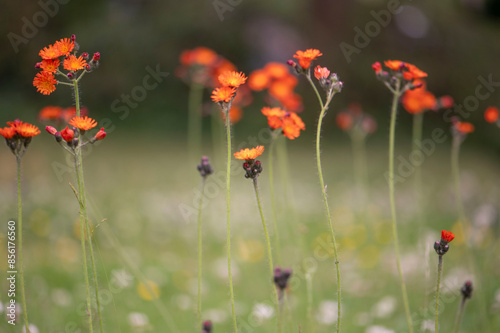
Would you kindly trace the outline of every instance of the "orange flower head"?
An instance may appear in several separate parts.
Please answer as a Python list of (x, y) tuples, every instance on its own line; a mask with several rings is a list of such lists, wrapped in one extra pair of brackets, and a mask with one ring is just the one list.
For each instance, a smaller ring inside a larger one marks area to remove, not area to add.
[(294, 120), (289, 117), (287, 117), (283, 119), (282, 129), (284, 137), (285, 135), (288, 139), (292, 140), (296, 138), (300, 135), (300, 129), (294, 121)]
[(398, 60), (388, 60), (383, 63), (389, 68), (394, 71), (398, 71), (403, 69), (404, 68), (405, 68), (406, 63), (403, 62)]
[(70, 55), (64, 60), (63, 65), (64, 69), (71, 71), (75, 71), (83, 69), (87, 64), (85, 60), (84, 61), (83, 56), (79, 56), (78, 59), (75, 55)]
[(58, 59), (51, 59), (47, 60), (42, 60), (40, 67), (44, 71), (50, 73), (55, 73), (57, 70), (60, 64), (60, 60)]
[(192, 51), (191, 56), (194, 63), (205, 66), (210, 66), (214, 64), (217, 60), (218, 56), (216, 52), (208, 48), (204, 47), (197, 47)]
[(77, 117), (79, 116), (72, 118), (69, 122), (69, 124), (84, 131), (91, 129), (97, 126), (97, 122), (93, 119), (87, 116), (83, 116)]
[(17, 133), (15, 128), (11, 126), (3, 128), (0, 128), (0, 135), (2, 135), (6, 140), (13, 138)]
[(17, 133), (22, 137), (27, 138), (33, 137), (39, 134), (40, 134), (40, 132), (39, 128), (34, 125), (27, 123), (22, 123), (22, 124), (18, 126), (15, 128)]
[(271, 81), (271, 77), (269, 75), (266, 71), (262, 69), (260, 69), (253, 71), (250, 75), (248, 81), (248, 85), (252, 90), (256, 91), (260, 91), (268, 87)]
[(54, 46), (58, 51), (60, 54), (61, 55), (67, 55), (71, 52), (72, 52), (75, 46), (75, 42), (67, 38), (64, 38), (54, 44)]
[(424, 72), (412, 64), (406, 63), (406, 67), (407, 71), (403, 72), (403, 75), (406, 80), (413, 80), (423, 78), (428, 76), (428, 74)]
[(269, 62), (263, 69), (269, 76), (270, 77), (274, 79), (280, 79), (290, 74), (287, 66), (285, 64), (274, 62)]
[(61, 56), (61, 54), (58, 48), (54, 45), (48, 45), (50, 46), (46, 47), (39, 52), (39, 54), (44, 60), (48, 60), (57, 58)]
[(303, 69), (307, 69), (309, 68), (312, 61), (323, 55), (319, 50), (315, 49), (308, 49), (305, 51), (297, 51), (295, 55), (293, 57), (298, 59), (299, 63), (299, 64)]
[(33, 86), (37, 87), (37, 91), (45, 95), (49, 95), (51, 93), (56, 89), (55, 85), (57, 82), (53, 74), (43, 71), (38, 73), (37, 73), (33, 81)]
[(226, 102), (226, 103), (230, 102), (236, 92), (236, 88), (225, 86), (223, 87), (217, 88), (213, 90), (212, 95), (211, 97), (214, 102)]
[(453, 124), (453, 125), (456, 130), (461, 134), (468, 134), (474, 132), (475, 127), (474, 126), (474, 125), (468, 122), (462, 122), (458, 121)]
[(263, 107), (261, 110), (262, 114), (268, 117), (278, 117), (280, 118), (285, 116), (287, 112), (283, 110), (278, 107), (271, 108), (269, 107)]
[(281, 128), (283, 124), (283, 122), (282, 118), (275, 116), (270, 116), (266, 119), (268, 119), (268, 124), (270, 128), (274, 130), (275, 129)]
[(280, 101), (285, 98), (289, 96), (293, 93), (293, 87), (288, 80), (279, 80), (272, 82), (269, 88), (269, 94)]
[(58, 106), (45, 106), (39, 113), (38, 117), (39, 121), (57, 120), (61, 117), (62, 113), (62, 108)]
[(444, 230), (442, 230), (441, 233), (441, 239), (447, 243), (451, 242), (455, 237), (455, 236), (452, 232)]
[(500, 113), (499, 109), (493, 106), (489, 106), (486, 110), (484, 114), (485, 120), (490, 123), (492, 123), (496, 122), (499, 118), (499, 113)]
[(243, 72), (228, 71), (223, 73), (218, 76), (218, 79), (221, 85), (227, 87), (232, 87), (236, 88), (245, 83), (247, 79), (244, 74)]
[(283, 106), (283, 107), (289, 111), (294, 112), (299, 112), (303, 110), (302, 98), (299, 94), (293, 93), (280, 100), (280, 102)]
[(290, 112), (289, 114), (288, 112), (288, 117), (295, 125), (295, 126), (301, 130), (305, 130), (305, 125), (301, 118), (294, 112)]
[(262, 154), (264, 150), (264, 146), (257, 146), (257, 147), (250, 149), (246, 148), (241, 150), (238, 152), (234, 153), (234, 158), (242, 160), (251, 161), (255, 159)]
[(318, 65), (315, 69), (314, 71), (314, 75), (318, 80), (323, 79), (327, 79), (330, 74), (330, 72), (326, 67), (322, 67)]
[(421, 80), (417, 80), (414, 82), (420, 83), (424, 84), (422, 87), (411, 90), (407, 90), (403, 95), (402, 100), (402, 104), (405, 109), (411, 114), (421, 113), (428, 110), (436, 109), (437, 104), (437, 100), (435, 96), (431, 93), (426, 90), (425, 89), (425, 83)]

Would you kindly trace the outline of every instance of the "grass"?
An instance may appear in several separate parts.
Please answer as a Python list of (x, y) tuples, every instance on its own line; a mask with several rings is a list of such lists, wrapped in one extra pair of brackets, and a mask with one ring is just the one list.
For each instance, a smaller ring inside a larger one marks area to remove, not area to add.
[[(129, 325), (128, 316), (135, 312), (147, 314), (150, 332), (162, 331), (168, 319), (153, 303), (142, 298), (137, 291), (138, 278), (129, 264), (133, 262), (146, 278), (159, 285), (161, 301), (181, 331), (191, 331), (196, 317), (197, 273), (197, 242), (196, 209), (187, 221), (178, 209), (180, 205), (191, 206), (200, 181), (195, 165), (189, 166), (185, 148), (163, 138), (135, 135), (133, 140), (111, 136), (85, 158), (90, 221), (96, 226), (94, 233), (98, 274), (101, 289), (105, 330), (111, 332), (141, 332)], [(368, 221), (356, 221), (357, 202), (350, 149), (347, 138), (339, 143), (324, 140), (322, 160), (325, 182), (329, 188), (331, 208), (336, 227), (344, 277), (343, 294), (343, 332), (364, 332), (369, 325), (380, 325), (404, 333), (407, 326), (397, 284), (398, 279), (393, 250), (386, 180), (386, 142), (374, 145), (368, 139), (370, 192), (367, 208)], [(86, 319), (79, 308), (85, 301), (78, 234), (78, 207), (68, 184), (75, 182), (68, 172), (60, 182), (51, 167), (52, 162), (64, 163), (64, 154), (44, 135), (34, 141), (23, 161), (25, 281), (31, 321), (42, 332), (60, 332), (66, 327), (84, 327)], [(280, 229), (282, 267), (291, 267), (294, 273), (289, 297), (293, 315), (283, 326), (293, 333), (307, 326), (306, 270), (315, 265), (313, 288), (313, 319), (317, 321), (318, 308), (324, 300), (335, 301), (334, 267), (330, 264), (332, 252), (317, 181), (312, 143), (305, 138), (289, 144), (290, 161), (299, 161), (290, 165), (293, 182), (286, 185), (292, 189), (297, 215), (292, 217), (284, 204), (283, 185), (276, 176), (277, 212)], [(430, 235), (427, 247), (440, 238), (440, 229), (457, 230), (452, 181), (449, 166), (449, 143), (444, 143), (423, 164), (424, 193), (428, 195), (427, 219), (422, 235), (416, 235), (418, 216), (414, 210), (412, 179), (396, 185), (396, 202), (399, 214), (400, 242), (411, 307), (414, 312), (424, 307), (423, 253), (417, 253), (419, 240)], [(275, 320), (254, 321), (251, 314), (256, 303), (267, 303), (272, 306), (262, 229), (256, 204), (240, 164), (233, 161), (232, 192), (232, 229), (234, 284), (239, 327), (249, 326), (260, 332), (276, 332)], [(224, 211), (225, 207), (224, 161), (212, 161), (215, 171), (207, 180), (204, 217), (203, 319), (214, 320), (214, 332), (229, 332), (232, 326), (231, 310), (227, 294)], [(461, 326), (463, 332), (500, 330), (500, 320), (488, 314), (484, 322), (474, 293), (483, 292), (491, 310), (495, 294), (500, 288), (498, 251), (500, 247), (498, 221), (490, 227), (481, 231), (484, 239), (477, 247), (475, 259), (483, 275), (473, 278), (476, 287)], [(466, 214), (470, 219), (481, 204), (499, 205), (498, 169), (500, 161), (488, 153), (468, 148), (466, 142), (463, 146), (461, 165)], [(442, 294), (448, 296), (440, 301), (440, 326), (443, 333), (452, 329), (461, 297), (452, 296), (468, 277), (450, 274), (466, 267), (460, 255), (464, 246), (458, 238), (450, 244), (442, 279)], [(0, 149), (0, 186), (0, 208), (5, 218), (15, 216), (15, 164), (7, 149)], [(393, 312), (381, 317), (373, 308), (385, 296), (392, 296), (398, 303)], [(436, 253), (430, 252), (429, 300), (433, 299)], [(263, 186), (261, 195), (265, 217), (271, 219), (271, 207), (267, 185)], [(316, 332), (331, 332), (336, 324), (323, 324), (315, 322)], [(0, 235), (0, 258), (6, 258), (5, 228)], [(408, 156), (411, 146), (397, 143), (396, 155)], [(264, 170), (259, 179), (262, 184), (268, 184), (266, 171), (267, 155), (261, 158)], [(0, 332), (19, 332), (18, 327), (12, 327), (1, 321)], [(221, 187), (210, 177), (216, 177), (222, 171)], [(433, 308), (431, 304), (426, 320), (433, 321)], [(6, 293), (0, 293), (0, 301), (6, 303)], [(5, 260), (0, 260), (0, 269), (5, 271)], [(6, 291), (6, 281), (1, 280), (0, 287)]]

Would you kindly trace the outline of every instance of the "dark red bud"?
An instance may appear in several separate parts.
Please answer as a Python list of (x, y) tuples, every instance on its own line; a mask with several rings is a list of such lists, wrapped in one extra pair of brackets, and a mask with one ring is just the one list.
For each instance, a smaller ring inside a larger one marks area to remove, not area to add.
[(41, 64), (43, 63), (39, 62), (35, 64), (35, 68), (41, 68)]
[(100, 59), (100, 54), (101, 53), (98, 52), (94, 53), (93, 57), (93, 61), (96, 62)]
[(75, 34), (74, 33), (71, 37), (71, 41), (74, 42), (75, 42), (76, 38)]

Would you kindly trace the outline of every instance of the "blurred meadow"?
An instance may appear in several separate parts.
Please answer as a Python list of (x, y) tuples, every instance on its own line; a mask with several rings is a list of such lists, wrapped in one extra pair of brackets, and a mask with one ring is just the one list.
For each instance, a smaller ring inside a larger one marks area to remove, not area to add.
[[(3, 2), (0, 25), (4, 38), (0, 39), (0, 125), (18, 118), (39, 126), (43, 133), (33, 139), (23, 159), (24, 266), (26, 297), (33, 333), (88, 332), (80, 241), (79, 207), (69, 183), (77, 186), (70, 156), (59, 147), (36, 116), (47, 104), (68, 107), (74, 102), (68, 88), (59, 86), (50, 96), (40, 95), (32, 85), (39, 50), (55, 41), (75, 34), (83, 52), (101, 52), (100, 67), (81, 80), (81, 103), (108, 133), (105, 139), (87, 147), (83, 153), (87, 196), (101, 298), (103, 324), (106, 332), (200, 332), (197, 322), (197, 219), (201, 177), (196, 169), (202, 155), (209, 156), (215, 173), (207, 178), (202, 218), (203, 241), (202, 318), (213, 322), (213, 332), (232, 332), (232, 316), (229, 298), (226, 247), (226, 164), (223, 120), (211, 117), (210, 89), (204, 89), (199, 152), (188, 145), (188, 85), (177, 76), (181, 51), (205, 45), (226, 58), (247, 75), (271, 62), (285, 63), (298, 50), (318, 48), (324, 55), (316, 62), (336, 73), (345, 86), (334, 98), (324, 120), (322, 135), (322, 164), (337, 241), (342, 278), (342, 333), (371, 333), (408, 332), (395, 260), (387, 178), (390, 105), (391, 95), (376, 78), (370, 65), (378, 60), (397, 59), (411, 62), (427, 73), (427, 89), (437, 96), (450, 95), (462, 108), (425, 112), (422, 138), (429, 139), (437, 128), (443, 132), (443, 142), (435, 143), (422, 160), (422, 211), (417, 203), (414, 187), (414, 166), (411, 162), (412, 116), (399, 105), (396, 132), (396, 169), (401, 178), (396, 184), (396, 203), (402, 264), (416, 332), (433, 332), (437, 258), (433, 246), (444, 229), (456, 234), (445, 259), (441, 281), (440, 332), (452, 332), (461, 297), (460, 289), (466, 280), (472, 280), (475, 288), (466, 308), (460, 332), (500, 332), (500, 128), (483, 120), (487, 106), (500, 107), (500, 2), (495, 0), (432, 1), (328, 0), (274, 2), (264, 1), (152, 1), (128, 0), (72, 2), (34, 1)], [(262, 144), (267, 149), (260, 158), (264, 172), (258, 177), (264, 213), (272, 236), (275, 265), (292, 269), (284, 310), (284, 332), (335, 332), (337, 303), (334, 257), (316, 166), (315, 133), (320, 109), (315, 95), (301, 76), (295, 91), (303, 97), (303, 111), (299, 113), (307, 128), (293, 141), (280, 136), (276, 142), (280, 153), (275, 156), (274, 176), (279, 246), (274, 242), (268, 168), (270, 138), (267, 120), (260, 111), (266, 104), (266, 92), (252, 92), (252, 102), (243, 108), (243, 117), (233, 125), (232, 152)], [(237, 321), (240, 332), (276, 332), (276, 315), (267, 263), (265, 240), (251, 181), (245, 178), (240, 161), (233, 159), (231, 182), (231, 244)], [(16, 160), (3, 143), (0, 149), (0, 316), (7, 315), (7, 220), (17, 218)], [(338, 128), (335, 115), (356, 103), (379, 124), (366, 139), (366, 179), (360, 183), (349, 136)], [(476, 125), (461, 145), (460, 160), (461, 196), (469, 226), (464, 237), (459, 225), (450, 158), (452, 139), (450, 115)], [(400, 10), (363, 42), (358, 35), (380, 12), (394, 6)], [(143, 98), (125, 101), (152, 71), (167, 73)], [(26, 24), (42, 11), (48, 20), (26, 35)], [(23, 332), (21, 317), (15, 327), (0, 319), (0, 333)], [(495, 83), (481, 90), (488, 97), (478, 97), (477, 88), (485, 79)], [(346, 43), (358, 51), (346, 54)], [(479, 102), (470, 106), (471, 95)]]

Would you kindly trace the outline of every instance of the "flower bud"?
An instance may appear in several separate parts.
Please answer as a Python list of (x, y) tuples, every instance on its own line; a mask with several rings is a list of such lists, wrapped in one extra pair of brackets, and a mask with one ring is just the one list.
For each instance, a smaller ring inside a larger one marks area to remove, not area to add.
[(73, 73), (70, 72), (68, 73), (67, 74), (68, 79), (73, 79), (74, 76)]
[(66, 128), (61, 131), (60, 134), (63, 139), (67, 142), (71, 142), (73, 140), (74, 136), (74, 131), (67, 126), (66, 127)]
[(83, 52), (82, 55), (83, 59), (87, 60), (89, 56), (90, 55), (86, 52)]
[(96, 134), (94, 137), (96, 140), (101, 140), (105, 138), (107, 134), (104, 130), (104, 128), (101, 128)]
[(98, 52), (94, 53), (93, 57), (93, 61), (96, 62), (100, 59), (100, 54), (101, 53)]
[(76, 38), (75, 34), (72, 34), (71, 38), (70, 38), (72, 42), (75, 42)]
[(41, 62), (37, 62), (35, 65), (35, 67), (36, 69), (41, 68), (41, 64), (43, 64)]

